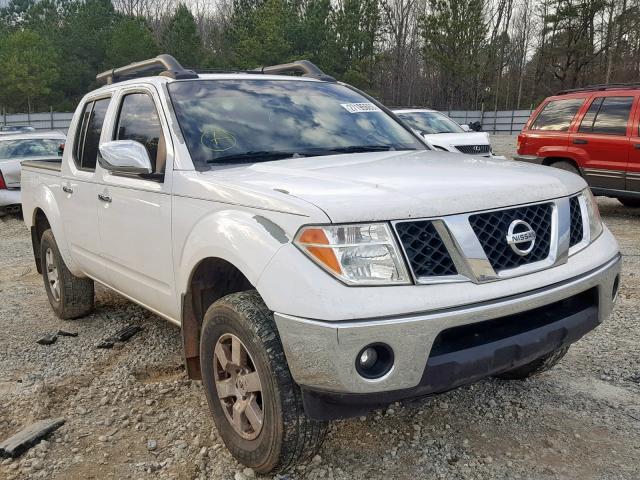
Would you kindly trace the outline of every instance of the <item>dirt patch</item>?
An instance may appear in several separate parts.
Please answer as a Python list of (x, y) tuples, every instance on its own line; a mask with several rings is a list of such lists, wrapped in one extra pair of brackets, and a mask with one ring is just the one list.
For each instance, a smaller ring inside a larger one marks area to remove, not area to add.
[(177, 365), (173, 367), (166, 366), (152, 367), (148, 367), (134, 372), (133, 374), (136, 380), (145, 384), (154, 383), (162, 383), (177, 380), (184, 377), (184, 365)]

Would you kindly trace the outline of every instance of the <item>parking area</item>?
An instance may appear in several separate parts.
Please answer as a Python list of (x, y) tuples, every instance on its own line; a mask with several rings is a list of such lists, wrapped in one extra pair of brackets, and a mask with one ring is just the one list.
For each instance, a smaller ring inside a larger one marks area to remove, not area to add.
[[(18, 218), (9, 216), (0, 218), (0, 329), (3, 333), (0, 351), (0, 441), (34, 420), (62, 416), (66, 423), (46, 441), (17, 460), (0, 462), (0, 478), (84, 479), (93, 478), (213, 478), (241, 480), (255, 475), (234, 461), (216, 434), (200, 384), (187, 379), (182, 367), (180, 330), (105, 288), (97, 287), (95, 312), (77, 321), (57, 320), (50, 308), (33, 260), (28, 230)], [(573, 347), (557, 368), (531, 380), (509, 383), (491, 379), (438, 396), (397, 404), (363, 418), (335, 422), (318, 457), (281, 478), (302, 479), (432, 479), (640, 479), (640, 209), (623, 208), (616, 200), (600, 198), (599, 203), (604, 221), (617, 237), (625, 260), (618, 303), (610, 319)], [(111, 349), (95, 348), (98, 343), (130, 323), (142, 327), (141, 332)], [(512, 155), (515, 141), (514, 136), (493, 136), (492, 141), (496, 154)], [(61, 337), (48, 347), (35, 342), (45, 334), (61, 330), (79, 333), (77, 337)]]

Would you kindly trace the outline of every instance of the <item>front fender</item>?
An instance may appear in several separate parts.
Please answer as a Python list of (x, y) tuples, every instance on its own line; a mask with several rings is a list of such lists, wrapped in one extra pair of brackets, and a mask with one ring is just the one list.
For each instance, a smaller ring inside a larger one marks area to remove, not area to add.
[[(284, 245), (290, 243), (299, 225), (305, 217), (297, 217), (269, 211), (257, 212), (225, 209), (207, 214), (198, 220), (183, 239), (176, 239), (181, 246), (175, 263), (178, 267), (176, 273), (176, 280), (182, 295), (186, 292), (190, 283), (192, 273), (201, 261), (207, 258), (218, 258), (227, 261), (240, 270), (251, 284), (256, 286), (259, 278), (264, 269), (278, 250)], [(263, 298), (268, 307), (270, 303), (268, 298)]]

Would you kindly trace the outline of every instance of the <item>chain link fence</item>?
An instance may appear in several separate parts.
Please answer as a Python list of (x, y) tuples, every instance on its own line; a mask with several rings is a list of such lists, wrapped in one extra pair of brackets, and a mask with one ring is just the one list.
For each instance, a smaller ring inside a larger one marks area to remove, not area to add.
[(31, 126), (39, 130), (57, 130), (66, 133), (68, 129), (74, 112), (55, 112), (51, 110), (48, 112), (12, 114), (3, 113), (0, 117), (0, 127), (9, 126)]
[(489, 111), (478, 110), (470, 111), (464, 111), (452, 110), (444, 112), (458, 123), (463, 124), (467, 124), (475, 122), (479, 122), (483, 131), (495, 134), (512, 134), (519, 133), (525, 125), (534, 110), (521, 110)]

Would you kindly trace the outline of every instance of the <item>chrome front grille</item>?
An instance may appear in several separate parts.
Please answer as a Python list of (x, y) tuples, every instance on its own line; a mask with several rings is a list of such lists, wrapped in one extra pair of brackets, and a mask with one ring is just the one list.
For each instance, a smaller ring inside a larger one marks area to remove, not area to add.
[(450, 255), (442, 240), (431, 221), (404, 222), (396, 224), (396, 230), (407, 257), (408, 262), (416, 277), (427, 277), (453, 275), (457, 274), (456, 268)]
[[(549, 254), (551, 243), (552, 203), (547, 203), (470, 215), (469, 221), (484, 250), (493, 269), (497, 272), (544, 260)], [(529, 224), (536, 234), (536, 238), (533, 242), (533, 248), (531, 252), (525, 255), (520, 255), (507, 243), (506, 239), (510, 224), (516, 220), (520, 220)]]
[[(424, 219), (396, 221), (393, 225), (416, 283), (435, 283), (449, 281), (471, 281), (478, 283), (513, 277), (541, 270), (566, 262), (570, 253), (574, 253), (588, 244), (588, 227), (583, 220), (584, 202), (577, 196), (510, 208)], [(519, 239), (516, 249), (508, 242), (513, 240), (509, 227), (516, 221), (524, 222), (536, 234), (533, 246)], [(526, 254), (521, 253), (528, 245), (532, 247)]]

